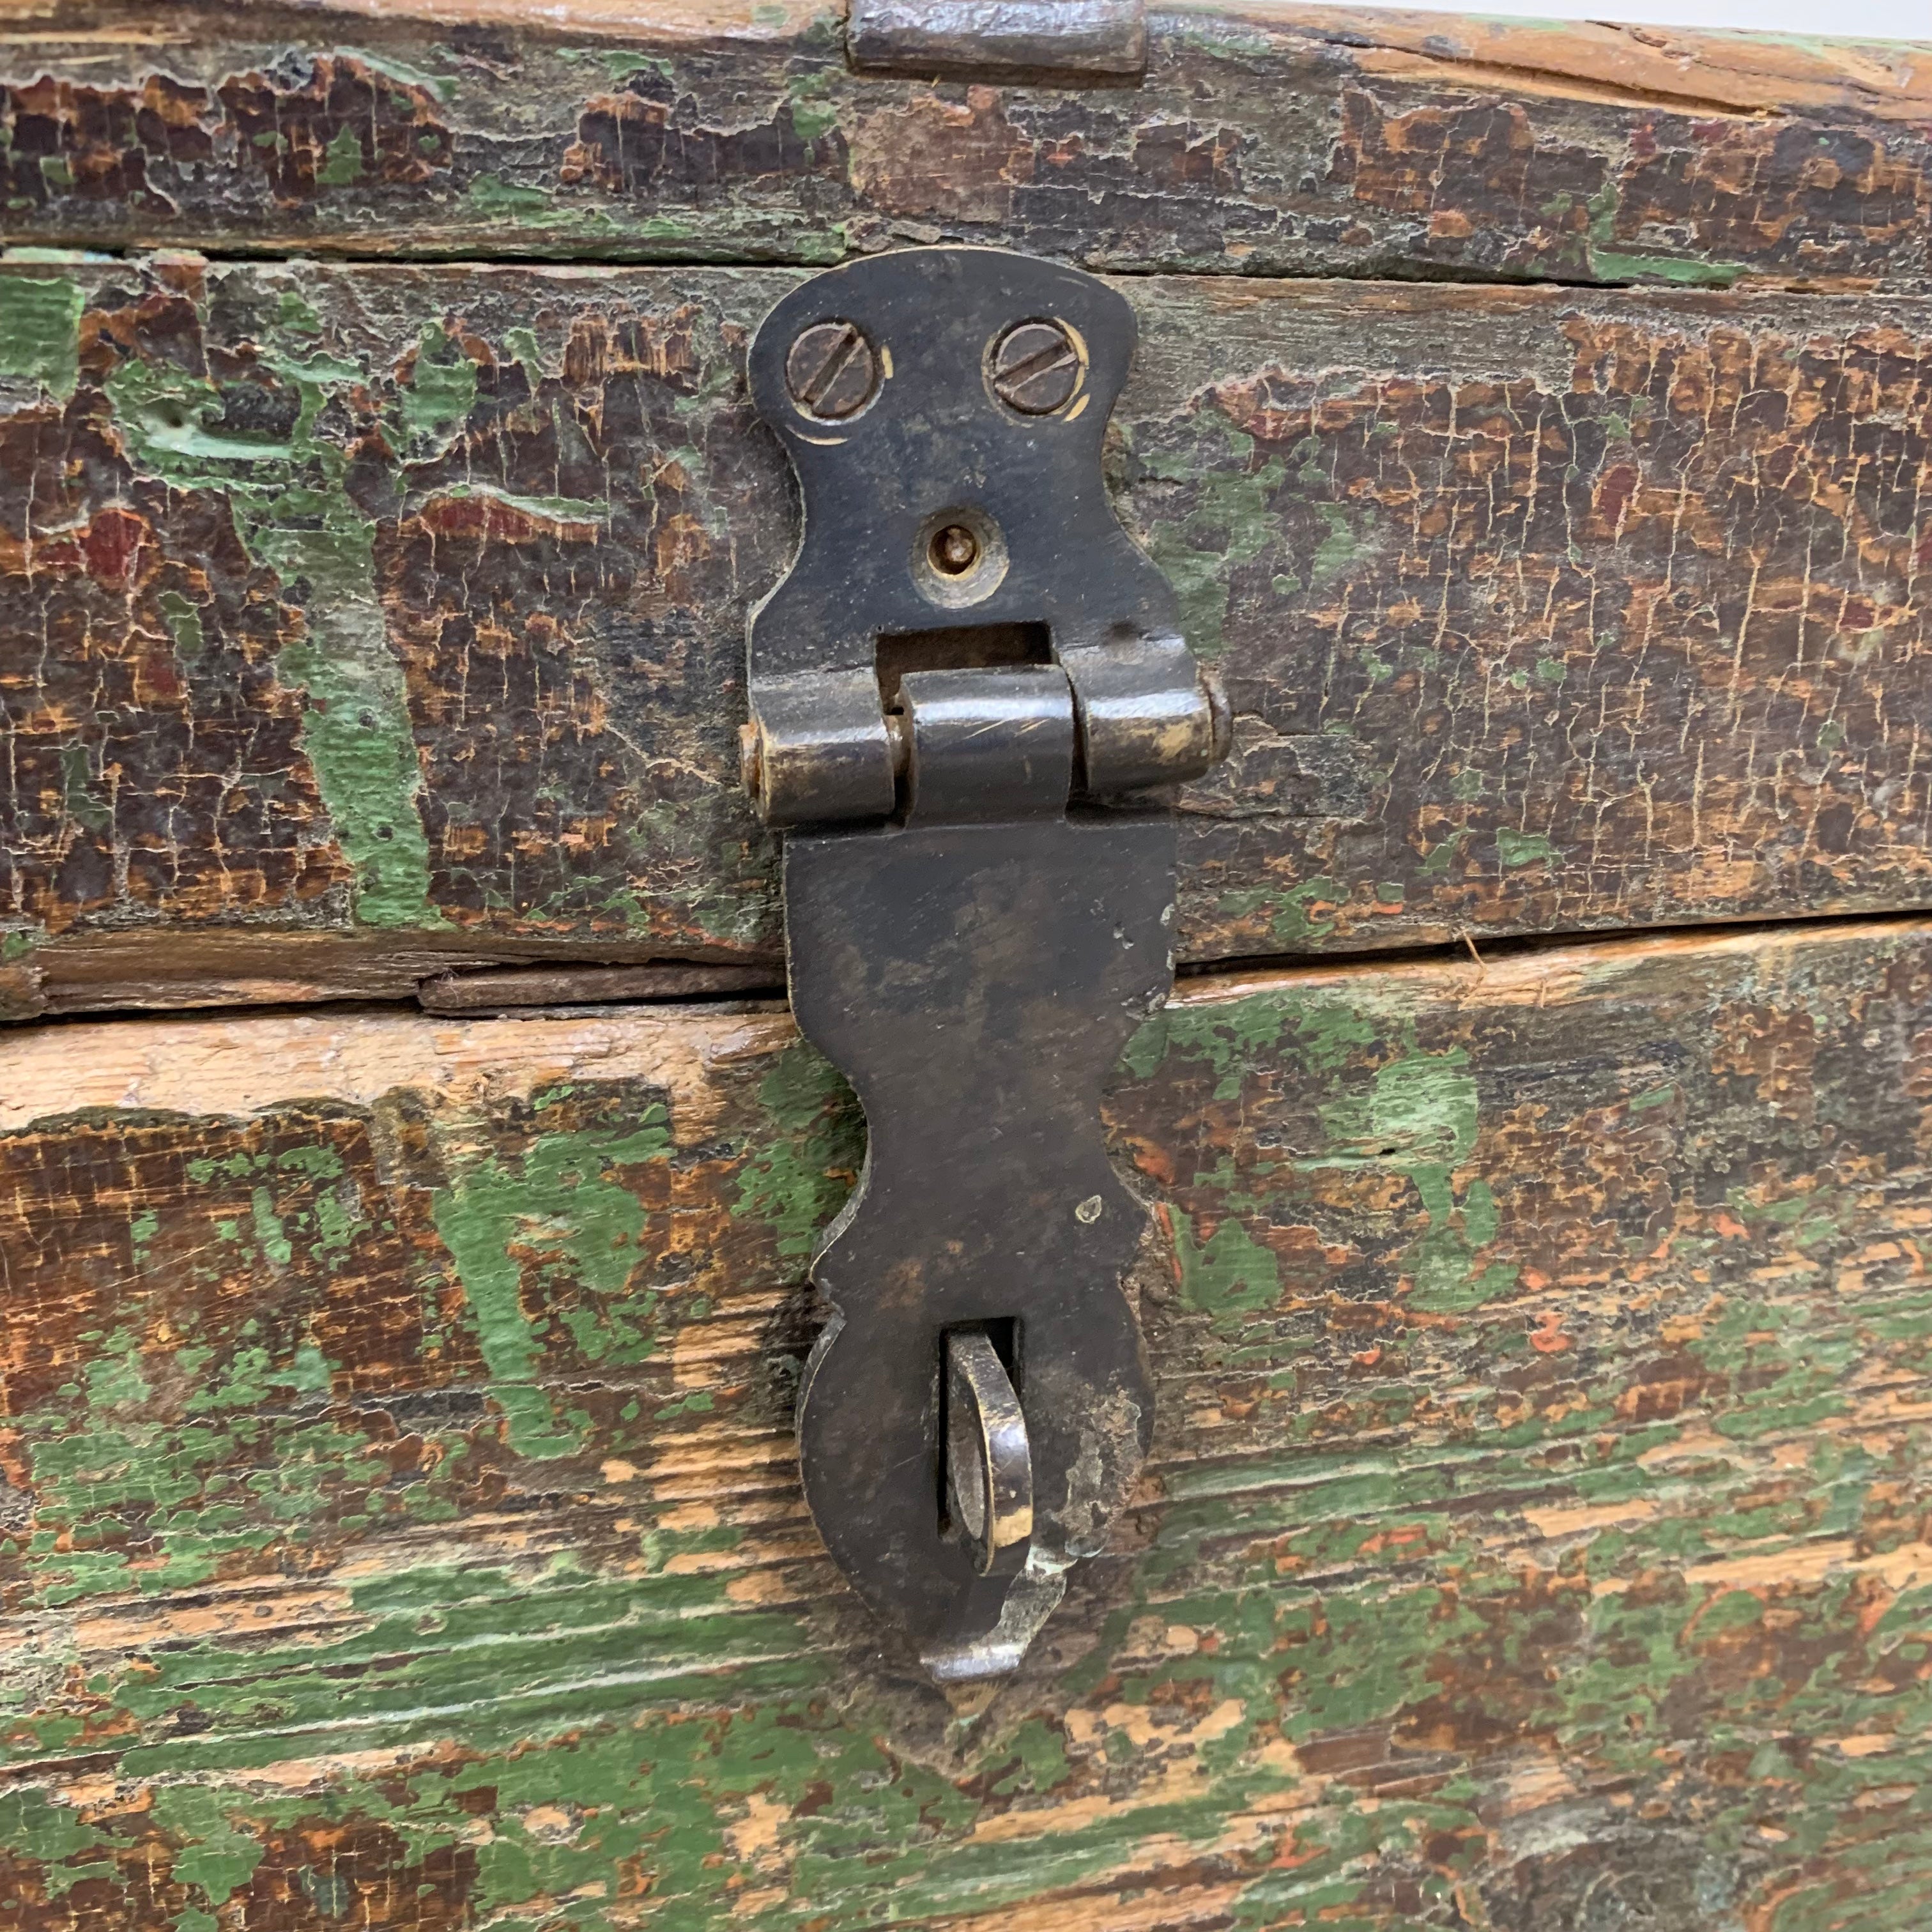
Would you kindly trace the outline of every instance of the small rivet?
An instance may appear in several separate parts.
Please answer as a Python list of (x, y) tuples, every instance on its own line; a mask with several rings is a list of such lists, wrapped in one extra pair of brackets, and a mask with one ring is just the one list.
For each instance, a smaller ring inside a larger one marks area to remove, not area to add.
[(1094, 1195), (1081, 1202), (1074, 1210), (1076, 1220), (1084, 1225), (1091, 1225), (1100, 1218), (1103, 1210), (1103, 1202), (1101, 1196)]
[(872, 346), (855, 323), (839, 320), (815, 325), (803, 331), (792, 344), (786, 362), (788, 388), (794, 401), (808, 414), (820, 420), (838, 421), (854, 415), (871, 400), (878, 385), (878, 362)]
[(1065, 406), (1078, 388), (1082, 372), (1079, 356), (1066, 331), (1058, 322), (1034, 321), (1017, 324), (1001, 337), (992, 352), (991, 375), (994, 392), (1010, 406), (1024, 415), (1048, 416)]
[(946, 525), (935, 532), (929, 545), (929, 556), (934, 569), (949, 576), (960, 576), (970, 570), (978, 560), (981, 552), (979, 541), (971, 531), (962, 524)]

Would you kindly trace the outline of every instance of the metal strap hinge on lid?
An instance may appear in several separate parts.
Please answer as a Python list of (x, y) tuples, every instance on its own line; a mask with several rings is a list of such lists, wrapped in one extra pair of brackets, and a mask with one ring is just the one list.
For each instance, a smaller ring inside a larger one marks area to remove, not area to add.
[(1099, 1549), (1144, 1458), (1152, 1408), (1144, 1347), (1121, 1282), (1144, 1226), (1144, 1210), (1114, 1173), (1098, 1119), (1100, 1084), (1136, 1028), (1170, 990), (1176, 835), (1168, 788), (1205, 772), (1226, 748), (1223, 711), (1181, 638), (1173, 588), (1116, 520), (1101, 476), (1102, 440), (1136, 345), (1131, 307), (1102, 281), (1061, 265), (994, 250), (937, 247), (862, 259), (801, 284), (765, 317), (750, 352), (752, 394), (797, 470), (804, 531), (794, 565), (751, 620), (746, 780), (766, 823), (784, 829), (784, 889), (792, 1003), (802, 1030), (853, 1082), (868, 1125), (865, 1173), (813, 1264), (831, 1316), (807, 1366), (797, 1420), (807, 1499), (830, 1551), (866, 1600), (909, 1630), (935, 1678), (970, 1678), (1011, 1669), (1060, 1595), (1067, 1566)]

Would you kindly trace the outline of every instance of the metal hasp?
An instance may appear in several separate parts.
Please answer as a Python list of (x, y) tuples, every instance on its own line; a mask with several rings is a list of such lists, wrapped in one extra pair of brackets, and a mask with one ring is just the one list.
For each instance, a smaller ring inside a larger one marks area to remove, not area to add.
[(1010, 1670), (1060, 1598), (1071, 1562), (1100, 1550), (1147, 1452), (1151, 1388), (1138, 1327), (1121, 1287), (1146, 1215), (1113, 1172), (1098, 1119), (1100, 1084), (1137, 1027), (1171, 989), (1175, 835), (1169, 787), (1204, 772), (1226, 748), (1223, 715), (1180, 638), (1174, 591), (1114, 518), (1100, 473), (1102, 439), (1136, 343), (1129, 303), (1097, 279), (1057, 264), (992, 250), (940, 247), (863, 259), (802, 284), (765, 317), (750, 352), (755, 404), (788, 449), (802, 487), (804, 534), (792, 568), (752, 616), (745, 777), (765, 820), (786, 830), (784, 884), (792, 1004), (802, 1030), (852, 1082), (868, 1124), (866, 1168), (812, 1268), (830, 1313), (806, 1371), (797, 1419), (806, 1497), (829, 1550), (867, 1602), (910, 1630), (928, 1671), (944, 1682)]

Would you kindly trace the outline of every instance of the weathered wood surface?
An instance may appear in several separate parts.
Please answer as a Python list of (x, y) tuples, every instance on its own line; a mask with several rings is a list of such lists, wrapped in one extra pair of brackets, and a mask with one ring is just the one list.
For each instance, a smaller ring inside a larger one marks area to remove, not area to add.
[[(746, 335), (795, 272), (229, 264), (16, 265), (0, 290), (0, 983), (11, 1012), (399, 992), (449, 965), (523, 957), (776, 958), (773, 849), (750, 818), (736, 775), (745, 613), (782, 571), (796, 526), (788, 471), (742, 394)], [(1131, 279), (1144, 344), (1109, 456), (1121, 514), (1182, 588), (1191, 641), (1225, 672), (1239, 718), (1232, 765), (1186, 797), (1182, 952), (1198, 959), (1559, 930), (1911, 908), (1932, 896), (1932, 685), (1927, 658), (1932, 306), (1916, 301)]]
[(1924, 286), (1932, 270), (1932, 56), (1913, 47), (1477, 20), (1260, 4), (1156, 8), (1144, 82), (1128, 88), (1021, 87), (850, 74), (838, 10), (798, 4), (658, 8), (454, 4), (416, 10), (148, 4), (149, 0), (6, 0), (0, 26), (0, 238), (67, 244), (813, 262), (905, 240), (991, 239), (1100, 266), (1299, 274), (1426, 273), (1724, 284), (1742, 278)]
[(914, 1926), (1001, 1932), (1444, 1927), (1505, 1932), (1920, 1932), (1932, 1880), (1932, 924), (1903, 921), (1764, 936), (1606, 942), (1474, 965), (1309, 970), (1204, 982), (1141, 1036), (1112, 1086), (1111, 1130), (1165, 1230), (1142, 1279), (1162, 1388), (1156, 1460), (1113, 1555), (1088, 1566), (1036, 1658), (986, 1704), (950, 1706), (876, 1648), (802, 1512), (788, 1426), (806, 1254), (853, 1177), (859, 1132), (843, 1094), (776, 1010), (458, 1022), (392, 1012), (74, 1023), (0, 1037), (0, 1586), (8, 1786), (0, 1797), (0, 1911), (22, 1932), (400, 1932)]

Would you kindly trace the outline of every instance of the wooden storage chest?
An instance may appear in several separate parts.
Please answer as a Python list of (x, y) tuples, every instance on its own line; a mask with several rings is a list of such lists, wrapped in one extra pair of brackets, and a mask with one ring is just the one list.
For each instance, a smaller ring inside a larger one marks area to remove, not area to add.
[[(1922, 1932), (1932, 1892), (1932, 50), (1508, 23), (1238, 1), (1157, 8), (1134, 75), (1041, 73), (956, 52), (937, 74), (854, 70), (838, 13), (785, 4), (197, 5), (7, 0), (0, 13), (0, 1927), (6, 1932)], [(744, 392), (751, 330), (812, 268), (893, 246), (962, 239), (1030, 251), (1118, 278), (1142, 344), (1107, 448), (1118, 513), (1169, 576), (1233, 703), (1233, 756), (1181, 798), (1180, 983), (1109, 1082), (1110, 1144), (1157, 1222), (1132, 1281), (1160, 1386), (1154, 1453), (1132, 1506), (1010, 1681), (942, 1694), (839, 1582), (801, 1502), (790, 1418), (812, 1320), (806, 1266), (860, 1168), (864, 1124), (785, 1012), (774, 850), (737, 785), (746, 618), (796, 538), (790, 474)]]

